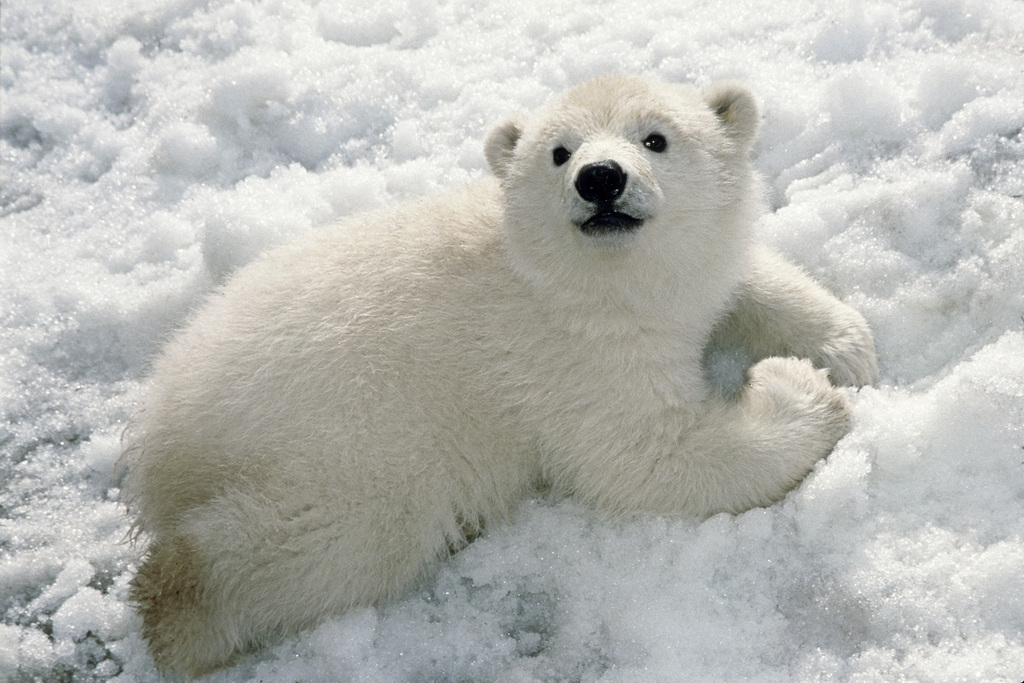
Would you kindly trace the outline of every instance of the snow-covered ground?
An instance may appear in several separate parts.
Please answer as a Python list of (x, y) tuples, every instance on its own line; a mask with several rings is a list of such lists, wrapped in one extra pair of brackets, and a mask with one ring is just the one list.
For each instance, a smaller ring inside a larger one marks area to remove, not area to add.
[(697, 521), (657, 517), (609, 524), (571, 502), (527, 501), (513, 523), (489, 531), (398, 604), (343, 615), (213, 676), (213, 681), (537, 681), (816, 680), (1013, 681), (1024, 679), (1024, 3), (1017, 0), (907, 0), (903, 2), (698, 1), (386, 0), (371, 3), (300, 0), (3, 0), (0, 129), (0, 681), (158, 681), (125, 595), (138, 550), (124, 542), (127, 526), (112, 477), (122, 430), (141, 392), (146, 365), (169, 331), (227, 274), (269, 246), (350, 213), (459, 184), (486, 172), (480, 142), (492, 123), (594, 74), (614, 70), (644, 72), (679, 81), (742, 80), (756, 91), (765, 115), (755, 158), (770, 191), (760, 234), (866, 315), (877, 335), (882, 381), (854, 396), (855, 428), (797, 490), (772, 508)]

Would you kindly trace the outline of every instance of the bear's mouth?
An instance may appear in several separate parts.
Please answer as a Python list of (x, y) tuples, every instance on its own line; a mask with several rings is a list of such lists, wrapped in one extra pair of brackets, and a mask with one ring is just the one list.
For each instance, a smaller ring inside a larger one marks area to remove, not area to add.
[(602, 234), (632, 232), (642, 224), (643, 220), (621, 212), (607, 210), (596, 213), (586, 220), (579, 226), (581, 231), (586, 234)]

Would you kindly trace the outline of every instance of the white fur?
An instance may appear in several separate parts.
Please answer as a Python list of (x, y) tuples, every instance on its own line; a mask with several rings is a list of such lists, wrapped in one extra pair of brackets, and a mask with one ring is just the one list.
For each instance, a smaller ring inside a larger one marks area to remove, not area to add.
[[(314, 624), (327, 614), (400, 596), (441, 556), (504, 515), (540, 481), (611, 514), (643, 512), (706, 515), (770, 504), (796, 484), (848, 429), (846, 398), (811, 361), (843, 384), (864, 384), (875, 376), (874, 344), (863, 318), (749, 239), (758, 204), (747, 157), (758, 119), (752, 97), (736, 85), (719, 86), (705, 93), (633, 77), (605, 77), (578, 87), (529, 120), (503, 123), (487, 138), (486, 155), (496, 175), (461, 192), (361, 216), (298, 243), (274, 250), (238, 273), (166, 348), (154, 367), (152, 390), (134, 429), (126, 493), (151, 549), (133, 587), (157, 665), (194, 677), (229, 662), (237, 653)], [(585, 164), (615, 159), (629, 177), (618, 207), (645, 220), (636, 231), (588, 235), (577, 227), (593, 210), (574, 189), (575, 176)], [(701, 358), (714, 331), (716, 344), (741, 346), (755, 363), (738, 395), (730, 399), (706, 385)], [(652, 131), (666, 136), (668, 149), (656, 154), (642, 144)], [(567, 164), (552, 164), (552, 149), (561, 146), (572, 152)]]

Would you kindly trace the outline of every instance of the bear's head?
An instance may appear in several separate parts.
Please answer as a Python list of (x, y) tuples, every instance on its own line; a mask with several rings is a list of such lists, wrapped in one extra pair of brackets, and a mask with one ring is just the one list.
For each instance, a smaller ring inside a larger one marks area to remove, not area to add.
[(559, 287), (576, 282), (582, 287), (640, 287), (620, 281), (642, 279), (652, 286), (666, 277), (678, 282), (680, 269), (689, 269), (698, 279), (718, 262), (738, 261), (747, 244), (752, 215), (759, 203), (748, 156), (757, 126), (758, 113), (753, 97), (741, 86), (727, 83), (710, 87), (702, 93), (688, 87), (635, 76), (606, 75), (577, 86), (533, 116), (513, 118), (496, 126), (485, 141), (485, 156), (503, 188), (509, 249), (516, 269), (529, 279)]

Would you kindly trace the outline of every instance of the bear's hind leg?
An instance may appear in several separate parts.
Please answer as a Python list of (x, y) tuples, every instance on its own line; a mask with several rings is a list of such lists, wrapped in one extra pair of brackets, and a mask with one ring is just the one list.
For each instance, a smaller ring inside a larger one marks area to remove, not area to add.
[(241, 643), (232, 638), (234, 630), (213, 624), (204, 586), (209, 568), (187, 537), (177, 535), (154, 541), (143, 564), (131, 582), (131, 598), (143, 620), (142, 635), (149, 643), (151, 653), (158, 668), (163, 671), (175, 671), (189, 678), (198, 677), (230, 662), (238, 653)]

